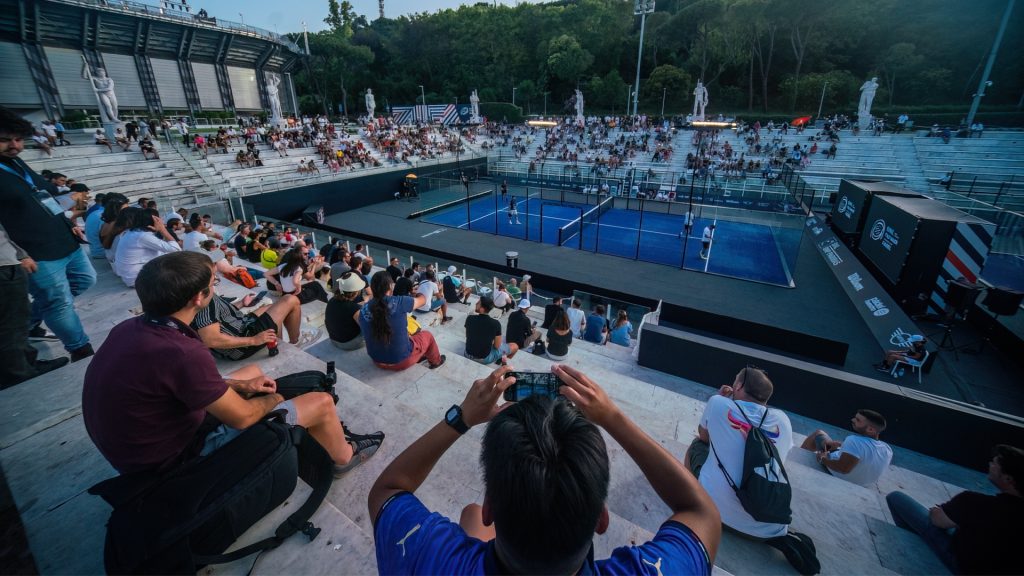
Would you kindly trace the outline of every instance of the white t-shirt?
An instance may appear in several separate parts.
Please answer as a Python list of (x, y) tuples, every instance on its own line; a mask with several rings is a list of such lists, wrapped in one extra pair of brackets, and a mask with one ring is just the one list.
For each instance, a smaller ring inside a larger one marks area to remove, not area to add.
[(495, 292), (494, 291), (493, 302), (496, 308), (502, 308), (506, 306), (510, 303), (511, 299), (510, 293), (509, 295), (507, 291), (499, 290)]
[(286, 276), (282, 272), (284, 265), (280, 265), (271, 270), (272, 273), (277, 274), (277, 278), (281, 285), (283, 293), (294, 293), (296, 290), (295, 277), (297, 274), (301, 274), (302, 269), (299, 267), (292, 271), (291, 275)]
[(583, 310), (571, 307), (566, 309), (566, 312), (569, 320), (571, 332), (575, 338), (581, 338), (582, 325), (585, 319), (585, 314)]
[(150, 230), (128, 230), (122, 234), (116, 248), (115, 261), (115, 271), (128, 287), (133, 287), (136, 277), (146, 263), (163, 254), (180, 251), (179, 245), (175, 242), (157, 238), (154, 232)]
[(200, 250), (200, 243), (210, 239), (206, 235), (198, 231), (192, 231), (184, 234), (182, 238), (184, 250), (192, 251), (196, 251)]
[(435, 299), (435, 295), (438, 291), (438, 287), (436, 283), (428, 280), (424, 280), (419, 285), (417, 289), (417, 293), (422, 295), (426, 298), (426, 302), (424, 306), (418, 309), (419, 311), (426, 312), (431, 311), (431, 302)]
[[(709, 399), (700, 424), (707, 430), (714, 448), (701, 470), (699, 481), (717, 505), (723, 524), (748, 535), (761, 538), (769, 538), (786, 535), (788, 525), (759, 522), (753, 519), (742, 506), (718, 465), (716, 454), (721, 457), (723, 465), (734, 482), (739, 482), (742, 473), (746, 434), (750, 427), (747, 418), (755, 425), (760, 423), (767, 407), (743, 400), (736, 402), (723, 396), (715, 395)], [(779, 410), (771, 409), (760, 429), (775, 443), (781, 461), (785, 460), (792, 446), (792, 429), (788, 416)], [(737, 407), (746, 415), (746, 419)]]
[(891, 462), (892, 456), (892, 448), (882, 441), (855, 434), (846, 438), (842, 443), (841, 449), (830, 453), (829, 459), (835, 461), (845, 452), (859, 459), (855, 467), (848, 473), (844, 474), (833, 470), (828, 470), (832, 475), (859, 485), (865, 486), (876, 482)]

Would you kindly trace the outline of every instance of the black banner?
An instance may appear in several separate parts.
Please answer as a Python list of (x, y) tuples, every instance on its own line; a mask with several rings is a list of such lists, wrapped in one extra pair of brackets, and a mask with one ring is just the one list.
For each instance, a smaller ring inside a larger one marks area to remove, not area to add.
[(806, 221), (805, 234), (813, 241), (819, 253), (824, 259), (874, 337), (883, 349), (909, 347), (909, 336), (922, 333), (914, 323), (898, 306), (894, 300), (871, 275), (832, 231), (821, 216), (812, 212)]

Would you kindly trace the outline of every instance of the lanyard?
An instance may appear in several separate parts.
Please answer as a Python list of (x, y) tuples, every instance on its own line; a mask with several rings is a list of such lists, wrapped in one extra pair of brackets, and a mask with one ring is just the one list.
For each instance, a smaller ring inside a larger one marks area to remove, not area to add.
[(29, 174), (27, 170), (23, 172), (16, 171), (4, 163), (0, 163), (0, 169), (1, 169), (22, 179), (27, 183), (34, 192), (37, 188), (34, 181)]
[(187, 337), (195, 338), (195, 336), (185, 331), (181, 325), (168, 317), (164, 317), (152, 316), (148, 314), (144, 314), (145, 322), (151, 325), (164, 327), (172, 329)]

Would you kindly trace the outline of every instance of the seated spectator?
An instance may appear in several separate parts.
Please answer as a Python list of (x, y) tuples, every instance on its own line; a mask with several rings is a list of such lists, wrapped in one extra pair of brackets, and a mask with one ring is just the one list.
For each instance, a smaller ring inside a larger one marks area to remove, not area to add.
[(316, 280), (304, 281), (303, 276), (306, 270), (306, 263), (303, 254), (298, 250), (289, 250), (282, 258), (281, 264), (270, 270), (266, 274), (268, 286), (284, 294), (291, 294), (297, 297), (302, 305), (318, 300), (325, 303), (329, 302), (329, 296), (321, 283)]
[(202, 134), (198, 134), (193, 138), (193, 142), (196, 151), (200, 151), (204, 159), (208, 157), (208, 147), (206, 139)]
[(517, 309), (509, 315), (506, 327), (506, 341), (510, 344), (514, 344), (520, 349), (525, 349), (531, 347), (536, 340), (540, 337), (540, 332), (535, 328), (536, 322), (530, 320), (527, 314), (531, 306), (530, 300), (523, 299), (519, 301)]
[(453, 319), (447, 315), (447, 305), (441, 291), (436, 282), (436, 276), (433, 270), (428, 269), (425, 273), (423, 278), (417, 287), (417, 293), (424, 297), (424, 304), (416, 309), (419, 312), (437, 312), (440, 317), (440, 322), (442, 326)]
[[(304, 426), (333, 459), (335, 477), (348, 472), (374, 454), (384, 439), (382, 432), (348, 437), (329, 394), (317, 392), (286, 400), (275, 392), (275, 383), (255, 365), (246, 366), (224, 379), (190, 326), (195, 315), (212, 302), (214, 277), (207, 258), (195, 253), (183, 252), (158, 257), (145, 265), (138, 275), (137, 290), (145, 314), (119, 323), (96, 353), (86, 373), (82, 396), (83, 419), (90, 438), (112, 466), (122, 474), (165, 471), (197, 457), (214, 452), (274, 410), (285, 410), (288, 424)], [(212, 430), (202, 425), (209, 415), (221, 424)]]
[(545, 305), (544, 318), (540, 328), (549, 329), (559, 313), (564, 311), (563, 306), (563, 297), (559, 296), (555, 296), (550, 304)]
[(831, 439), (827, 433), (822, 430), (816, 430), (806, 438), (801, 447), (806, 450), (815, 452), (819, 463), (831, 474), (853, 483), (865, 486), (875, 483), (890, 464), (892, 457), (892, 450), (890, 446), (879, 440), (879, 436), (886, 426), (886, 419), (880, 414), (872, 410), (862, 409), (857, 411), (850, 423), (854, 433), (841, 442)]
[(397, 282), (399, 278), (403, 276), (403, 271), (400, 266), (400, 260), (397, 256), (390, 258), (389, 265), (386, 270), (392, 278), (393, 282)]
[(567, 358), (570, 346), (574, 338), (572, 333), (568, 313), (563, 309), (559, 309), (547, 332), (547, 338), (546, 354), (548, 358), (557, 361), (561, 361)]
[(503, 361), (514, 356), (519, 348), (516, 344), (508, 343), (503, 343), (501, 324), (497, 319), (491, 317), (490, 313), (494, 306), (492, 299), (488, 296), (481, 296), (477, 303), (475, 310), (476, 314), (467, 317), (464, 325), (466, 329), (466, 340), (465, 353), (466, 357), (484, 364), (489, 364)]
[(575, 297), (572, 301), (571, 306), (566, 311), (569, 318), (571, 330), (575, 338), (582, 338), (583, 331), (586, 327), (586, 316), (582, 309), (582, 304), (580, 300)]
[(280, 254), (282, 250), (282, 245), (280, 241), (277, 237), (268, 237), (265, 246), (261, 242), (256, 244), (264, 246), (260, 253), (260, 263), (265, 269), (270, 270), (278, 266)]
[(441, 355), (432, 333), (419, 329), (409, 335), (409, 323), (407, 315), (415, 309), (424, 305), (427, 300), (422, 296), (394, 296), (392, 292), (394, 286), (388, 273), (382, 270), (373, 275), (371, 283), (372, 299), (363, 305), (358, 319), (369, 356), (378, 367), (398, 371), (403, 370), (424, 359), (428, 361), (430, 369), (435, 369), (444, 364), (446, 357)]
[(583, 339), (587, 341), (603, 345), (607, 344), (608, 334), (608, 322), (605, 316), (606, 312), (604, 305), (598, 304), (587, 318), (585, 328), (583, 332)]
[(262, 306), (247, 314), (240, 311), (255, 302), (247, 296), (239, 300), (230, 301), (215, 294), (211, 304), (199, 312), (193, 321), (192, 326), (215, 355), (226, 360), (240, 360), (249, 357), (265, 347), (268, 342), (276, 342), (280, 339), (282, 326), (288, 332), (289, 343), (301, 347), (312, 343), (319, 335), (313, 332), (300, 332), (301, 306), (295, 295), (285, 295), (273, 304)]
[(502, 310), (502, 316), (506, 312), (515, 309), (516, 302), (512, 297), (503, 282), (499, 281), (497, 284), (497, 289), (494, 293), (493, 300), (493, 304), (495, 308)]
[(161, 159), (153, 142), (148, 134), (139, 142), (139, 148), (145, 160), (150, 160), (149, 156), (152, 155), (154, 159)]
[(255, 280), (259, 280), (264, 278), (264, 274), (262, 270), (251, 268), (244, 266), (237, 266), (230, 262), (228, 258), (229, 251), (226, 249), (226, 245), (218, 248), (214, 240), (204, 240), (194, 252), (202, 253), (211, 259), (215, 267), (215, 271), (220, 274), (225, 278), (239, 284), (242, 284), (238, 277), (239, 273), (243, 271), (247, 273)]
[(43, 150), (51, 158), (53, 154), (53, 143), (49, 141), (48, 137), (41, 132), (37, 130), (32, 133), (31, 138), (39, 149)]
[(927, 340), (924, 336), (918, 335), (911, 335), (908, 341), (910, 345), (909, 349), (887, 350), (882, 362), (873, 366), (877, 370), (884, 373), (890, 373), (895, 362), (909, 360), (920, 362), (925, 356)]
[(97, 129), (94, 134), (94, 138), (95, 144), (100, 145), (106, 146), (110, 152), (113, 152), (111, 144), (101, 129)]
[(114, 136), (115, 142), (121, 147), (123, 151), (127, 152), (130, 148), (131, 142), (128, 138), (124, 133), (121, 128), (116, 128)]
[[(514, 379), (507, 377), (510, 367), (503, 367), (473, 383), (462, 403), (449, 409), (444, 419), (400, 455), (380, 474), (369, 493), (369, 514), (373, 521), (379, 571), (383, 574), (523, 573), (527, 574), (711, 574), (721, 535), (720, 518), (709, 496), (679, 461), (627, 417), (595, 382), (572, 368), (557, 366), (552, 369), (560, 379), (562, 399), (533, 398), (499, 407), (496, 403)], [(610, 481), (609, 459), (601, 428), (623, 446), (670, 513), (650, 542), (616, 548), (608, 559), (594, 560), (594, 534), (604, 534), (610, 522), (606, 502)], [(470, 428), (487, 422), (480, 458), (485, 486), (482, 505), (474, 503), (464, 507), (458, 524), (426, 508), (414, 494), (446, 451)]]
[(454, 265), (450, 265), (447, 270), (447, 274), (442, 282), (442, 289), (445, 301), (450, 304), (459, 303), (468, 304), (468, 299), (472, 292), (470, 288), (465, 286), (461, 278), (454, 274), (458, 271)]
[(114, 271), (128, 287), (133, 287), (136, 277), (144, 265), (158, 256), (182, 250), (180, 246), (168, 230), (164, 222), (156, 211), (128, 208), (121, 212), (126, 218), (126, 228), (118, 240), (114, 261)]
[(955, 574), (1015, 574), (1021, 571), (1016, 546), (1020, 545), (1020, 519), (1024, 513), (1021, 485), (1024, 480), (1024, 450), (1008, 445), (997, 445), (988, 466), (988, 479), (999, 492), (994, 496), (972, 491), (961, 492), (948, 501), (928, 509), (903, 492), (893, 492), (887, 495), (886, 500), (895, 525), (918, 534), (946, 566)]
[[(747, 430), (755, 423), (775, 445), (781, 461), (785, 461), (787, 455), (792, 446), (792, 429), (788, 416), (782, 411), (769, 408), (767, 403), (773, 392), (773, 385), (764, 371), (751, 366), (740, 370), (731, 386), (721, 386), (719, 394), (709, 398), (698, 428), (698, 434), (684, 455), (684, 463), (695, 475), (718, 507), (722, 523), (741, 535), (758, 540), (784, 551), (788, 560), (802, 574), (813, 574), (812, 565), (817, 562), (809, 538), (789, 530), (788, 525), (756, 521), (747, 511), (724, 474), (738, 483), (743, 470)], [(773, 475), (778, 477), (781, 472), (776, 470)]]
[(609, 334), (608, 340), (613, 343), (622, 346), (628, 347), (632, 345), (631, 334), (633, 330), (633, 326), (629, 320), (625, 309), (619, 309), (615, 322)]
[(415, 271), (411, 268), (407, 268), (402, 277), (395, 281), (394, 286), (394, 296), (407, 296), (412, 294), (414, 287), (414, 282), (412, 279), (415, 275)]
[(347, 351), (356, 350), (365, 346), (365, 342), (357, 319), (364, 302), (363, 293), (366, 283), (361, 277), (351, 272), (345, 272), (334, 283), (335, 288), (334, 296), (327, 304), (325, 315), (325, 326), (329, 335), (331, 343), (338, 348)]

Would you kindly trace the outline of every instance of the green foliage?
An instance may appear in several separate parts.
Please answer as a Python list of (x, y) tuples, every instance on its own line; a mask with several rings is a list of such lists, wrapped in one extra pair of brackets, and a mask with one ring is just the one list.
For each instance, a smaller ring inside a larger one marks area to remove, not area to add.
[[(1007, 0), (973, 0), (968, 8), (952, 2), (937, 3), (926, 0), (860, 0), (856, 2), (823, 2), (819, 0), (660, 0), (656, 12), (647, 17), (640, 71), (642, 106), (647, 112), (659, 110), (662, 90), (667, 88), (666, 112), (686, 113), (692, 105), (692, 85), (701, 77), (709, 91), (709, 111), (768, 109), (783, 116), (816, 110), (823, 82), (828, 81), (824, 106), (826, 113), (855, 110), (859, 85), (876, 75), (881, 85), (875, 107), (947, 104), (968, 108), (986, 50), (990, 47)], [(355, 12), (349, 0), (325, 0), (329, 31), (309, 35), (312, 57), (294, 73), (302, 106), (321, 112), (345, 101), (355, 115), (362, 109), (361, 94), (372, 87), (379, 106), (415, 103), (423, 84), (429, 102), (464, 101), (475, 88), (483, 101), (507, 101), (516, 87), (516, 103), (532, 114), (541, 112), (546, 91), (549, 113), (572, 113), (562, 107), (578, 86), (584, 91), (588, 111), (621, 113), (626, 101), (626, 84), (635, 78), (640, 26), (628, 0), (574, 0), (494, 6), (488, 2), (370, 22)], [(1024, 88), (1024, 35), (1024, 10), (1016, 9), (1006, 32), (985, 105), (1016, 105)], [(673, 90), (683, 80), (673, 70), (686, 74), (686, 90)]]
[(521, 123), (524, 119), (522, 109), (518, 106), (514, 106), (510, 103), (500, 102), (481, 102), (479, 106), (481, 115), (485, 117), (490, 121), (506, 121), (512, 123)]

